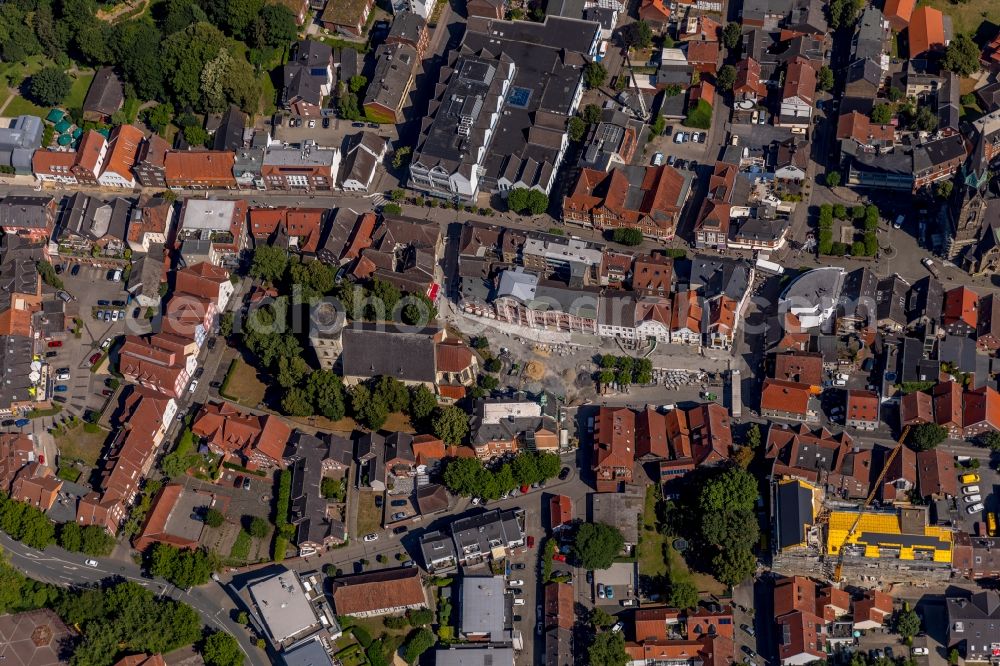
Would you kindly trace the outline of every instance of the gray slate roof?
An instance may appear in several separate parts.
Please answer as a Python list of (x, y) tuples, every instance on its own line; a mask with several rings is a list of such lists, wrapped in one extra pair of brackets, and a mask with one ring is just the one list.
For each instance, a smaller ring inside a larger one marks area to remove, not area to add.
[(414, 332), (401, 330), (390, 324), (376, 324), (356, 322), (344, 328), (342, 361), (344, 377), (370, 377), (382, 375), (391, 376), (398, 380), (405, 381), (433, 383), (436, 378), (434, 337), (439, 329), (429, 328)]

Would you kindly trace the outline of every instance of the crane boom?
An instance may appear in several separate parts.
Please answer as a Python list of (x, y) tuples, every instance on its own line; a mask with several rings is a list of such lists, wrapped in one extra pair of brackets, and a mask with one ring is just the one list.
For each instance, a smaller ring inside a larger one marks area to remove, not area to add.
[(887, 473), (890, 466), (902, 448), (909, 431), (909, 425), (903, 429), (897, 442), (897, 446), (893, 448), (882, 467), (882, 469), (873, 485), (869, 494), (860, 508), (852, 525), (839, 549), (837, 561), (833, 579), (834, 583), (840, 583), (847, 543), (857, 530), (863, 515), (874, 499)]

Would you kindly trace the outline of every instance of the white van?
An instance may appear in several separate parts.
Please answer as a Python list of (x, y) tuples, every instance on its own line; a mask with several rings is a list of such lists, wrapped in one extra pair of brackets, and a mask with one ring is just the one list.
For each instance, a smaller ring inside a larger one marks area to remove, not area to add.
[(513, 605), (516, 606), (521, 606), (525, 605), (525, 600), (522, 598), (514, 598), (513, 601)]

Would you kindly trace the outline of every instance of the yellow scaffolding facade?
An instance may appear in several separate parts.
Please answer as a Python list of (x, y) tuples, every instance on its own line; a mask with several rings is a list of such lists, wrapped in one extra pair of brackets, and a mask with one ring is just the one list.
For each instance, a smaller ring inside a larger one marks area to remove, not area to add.
[(916, 557), (916, 553), (932, 553), (933, 562), (952, 563), (953, 533), (949, 528), (925, 525), (921, 534), (903, 534), (897, 513), (864, 513), (853, 535), (848, 540), (848, 535), (858, 516), (857, 512), (833, 511), (830, 515), (828, 524), (826, 554), (837, 555), (844, 546), (853, 546), (864, 549), (864, 557), (875, 558), (886, 556), (892, 556), (902, 560), (925, 559)]

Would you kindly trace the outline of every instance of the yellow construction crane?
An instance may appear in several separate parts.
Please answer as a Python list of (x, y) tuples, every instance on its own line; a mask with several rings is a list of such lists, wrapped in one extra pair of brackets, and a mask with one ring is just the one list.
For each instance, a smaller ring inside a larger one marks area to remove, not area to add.
[(879, 475), (873, 484), (870, 492), (860, 509), (852, 525), (839, 549), (833, 580), (835, 584), (840, 582), (846, 550), (846, 546), (858, 528), (863, 514), (868, 508), (878, 492), (891, 464), (902, 448), (909, 431), (909, 426), (905, 426), (897, 442), (897, 446), (893, 448), (883, 465)]

